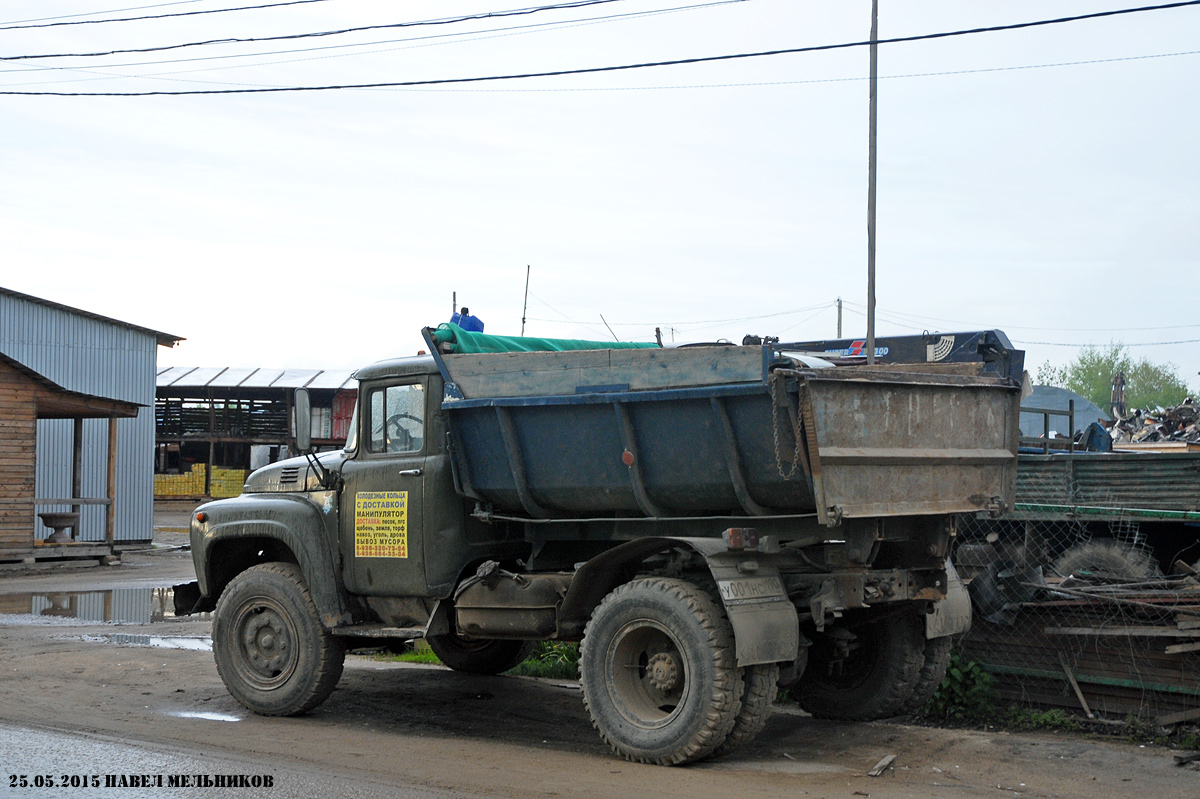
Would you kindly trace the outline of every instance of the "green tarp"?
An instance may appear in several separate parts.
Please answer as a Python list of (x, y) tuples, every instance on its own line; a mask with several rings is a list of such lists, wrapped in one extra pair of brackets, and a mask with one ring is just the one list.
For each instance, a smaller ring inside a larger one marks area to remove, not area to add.
[(452, 352), (456, 354), (549, 351), (584, 350), (638, 348), (658, 348), (657, 343), (607, 341), (603, 342), (563, 339), (488, 335), (483, 333), (465, 331), (453, 323), (442, 323), (433, 332), (433, 338), (438, 344), (450, 343)]

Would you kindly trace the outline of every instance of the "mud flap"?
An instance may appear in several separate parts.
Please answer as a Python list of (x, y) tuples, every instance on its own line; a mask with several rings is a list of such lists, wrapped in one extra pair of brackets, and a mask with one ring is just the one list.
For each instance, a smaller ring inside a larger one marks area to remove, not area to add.
[(969, 594), (951, 562), (947, 558), (946, 565), (947, 585), (946, 598), (935, 603), (933, 610), (925, 616), (926, 638), (931, 639), (967, 632), (970, 628), (972, 617), (971, 602)]
[(749, 574), (739, 571), (738, 564), (746, 560), (744, 555), (708, 555), (707, 561), (718, 588), (734, 633), (738, 667), (779, 662), (790, 663), (796, 661), (801, 643), (797, 610), (788, 598), (776, 567), (758, 561), (758, 568)]
[(205, 598), (201, 594), (198, 582), (194, 581), (189, 583), (174, 585), (173, 590), (174, 616), (179, 617), (190, 615), (195, 613), (212, 611), (215, 607), (215, 600), (211, 598)]

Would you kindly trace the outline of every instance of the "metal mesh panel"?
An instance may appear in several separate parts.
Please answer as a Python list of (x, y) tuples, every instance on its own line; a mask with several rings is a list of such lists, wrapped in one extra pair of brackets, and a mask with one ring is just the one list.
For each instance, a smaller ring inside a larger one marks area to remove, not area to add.
[[(973, 627), (961, 643), (965, 655), (997, 675), (1002, 698), (1013, 703), (1060, 707), (1112, 718), (1134, 717), (1162, 722), (1173, 715), (1200, 709), (1200, 581), (1194, 573), (1163, 574), (1139, 522), (1117, 512), (1105, 519), (1084, 521), (1029, 513), (1023, 517), (999, 520), (961, 517), (955, 556), (960, 572), (969, 582), (975, 616)], [(1047, 501), (1045, 497), (1027, 492), (1022, 502)], [(1119, 506), (1098, 496), (1097, 505)]]

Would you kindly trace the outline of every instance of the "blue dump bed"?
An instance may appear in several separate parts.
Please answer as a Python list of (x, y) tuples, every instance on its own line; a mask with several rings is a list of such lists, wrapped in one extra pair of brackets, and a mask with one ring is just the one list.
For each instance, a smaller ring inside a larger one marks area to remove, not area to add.
[(769, 346), (465, 352), (427, 333), (446, 384), (455, 466), (465, 495), (531, 518), (815, 515), (828, 524), (840, 518), (956, 513), (1010, 508), (1015, 490), (1020, 384), (1010, 377), (983, 374), (982, 363), (883, 367), (833, 367)]

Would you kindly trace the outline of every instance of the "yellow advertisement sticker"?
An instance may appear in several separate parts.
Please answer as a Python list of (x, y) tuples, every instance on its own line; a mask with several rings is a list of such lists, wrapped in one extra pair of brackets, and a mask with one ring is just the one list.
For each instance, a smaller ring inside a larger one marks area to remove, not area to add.
[(357, 492), (355, 496), (355, 516), (354, 539), (356, 557), (407, 558), (407, 491), (395, 492)]

